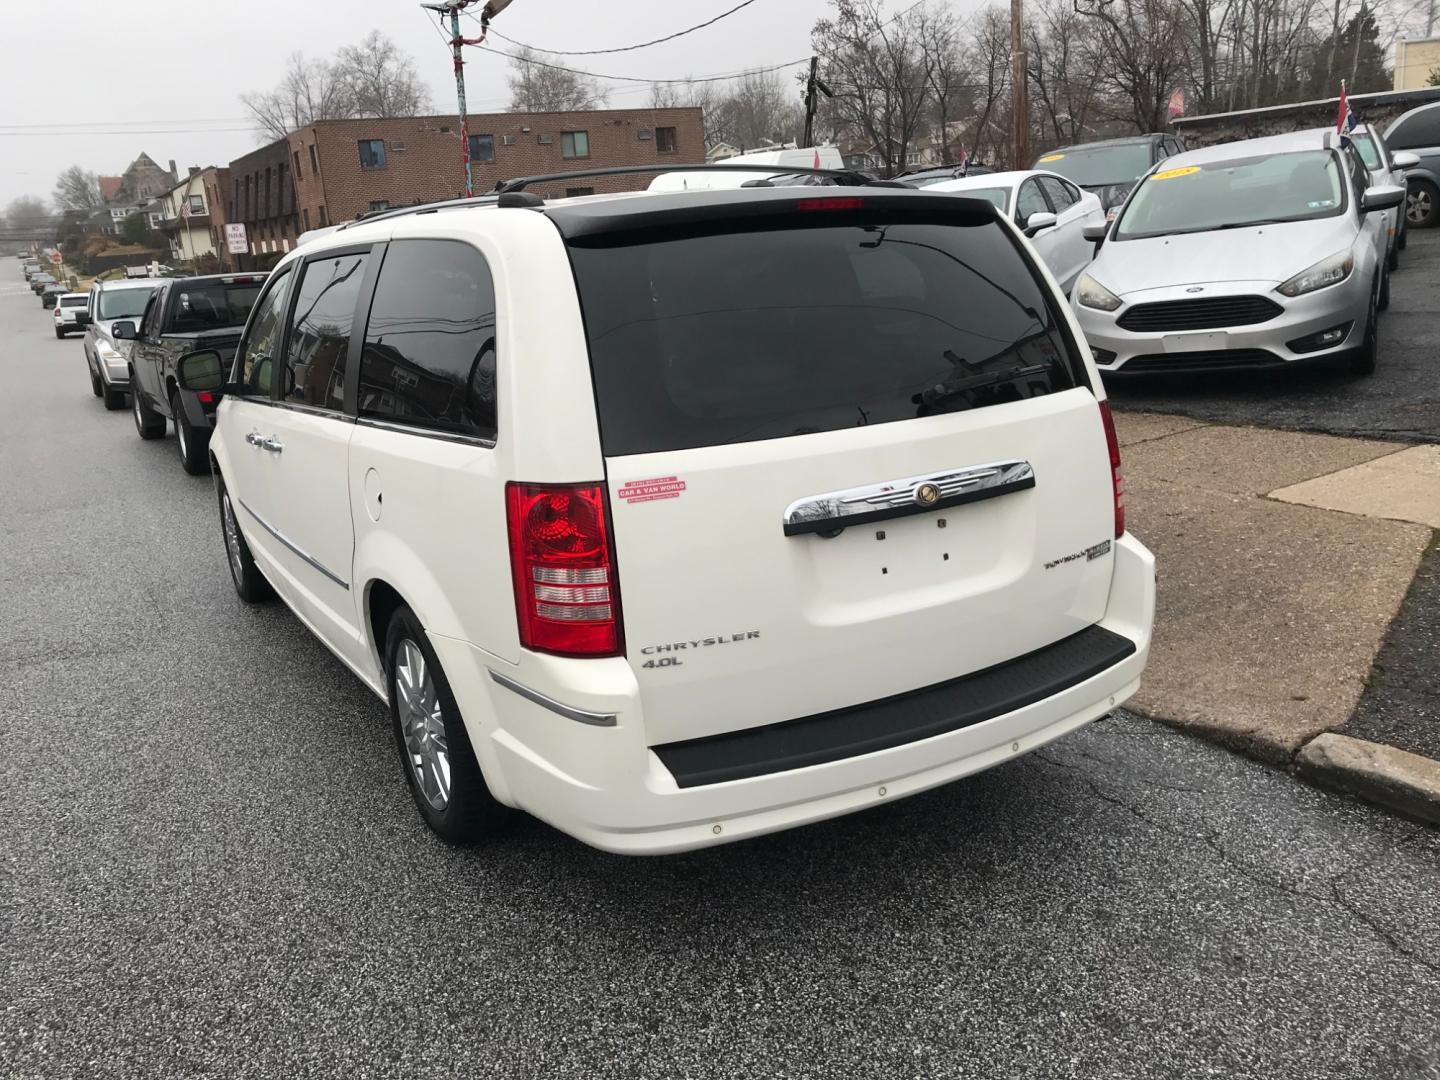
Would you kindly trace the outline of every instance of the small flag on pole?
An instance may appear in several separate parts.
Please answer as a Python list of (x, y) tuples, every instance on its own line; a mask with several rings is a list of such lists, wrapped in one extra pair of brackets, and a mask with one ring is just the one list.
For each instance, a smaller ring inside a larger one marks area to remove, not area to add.
[(1355, 127), (1357, 122), (1349, 104), (1345, 82), (1342, 78), (1338, 108), (1337, 131), (1341, 138), (1341, 145), (1349, 145), (1349, 134)]

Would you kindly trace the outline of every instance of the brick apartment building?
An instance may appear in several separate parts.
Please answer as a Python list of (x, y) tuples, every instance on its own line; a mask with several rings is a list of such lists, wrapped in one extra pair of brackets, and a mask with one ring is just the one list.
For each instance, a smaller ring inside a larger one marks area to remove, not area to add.
[[(453, 198), (463, 194), (459, 123), (449, 116), (325, 121), (308, 126), (231, 163), (225, 219), (246, 224), (253, 256), (266, 262), (292, 248), (300, 233), (376, 210)], [(475, 191), (488, 191), (500, 180), (526, 175), (613, 166), (663, 164), (678, 167), (705, 162), (702, 110), (696, 108), (539, 113), (471, 114), (469, 120)], [(644, 188), (652, 176), (590, 178), (536, 188), (537, 195), (556, 197)]]

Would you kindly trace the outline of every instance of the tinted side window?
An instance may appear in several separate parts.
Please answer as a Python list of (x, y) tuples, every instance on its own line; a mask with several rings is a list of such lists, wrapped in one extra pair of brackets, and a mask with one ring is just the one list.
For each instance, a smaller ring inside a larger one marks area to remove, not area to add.
[(377, 283), (361, 359), (359, 415), (482, 438), (496, 437), (496, 306), (493, 279), (483, 255), (464, 243), (443, 241), (396, 241), (390, 245)]
[(245, 392), (264, 397), (270, 397), (275, 353), (279, 348), (290, 289), (295, 276), (293, 272), (286, 272), (270, 283), (268, 290), (261, 298), (250, 327), (250, 332), (237, 358), (238, 368), (234, 380), (245, 388)]
[(1057, 179), (1049, 177), (1041, 177), (1038, 181), (1057, 212), (1062, 211), (1073, 205), (1077, 198), (1071, 194), (1071, 189), (1063, 182)]
[(282, 399), (291, 403), (339, 411), (343, 408), (346, 359), (369, 253), (354, 253), (310, 261), (303, 267), (283, 368)]
[(1392, 149), (1410, 149), (1440, 146), (1440, 108), (1426, 107), (1402, 117), (1385, 139)]
[(1051, 208), (1046, 201), (1036, 181), (1032, 179), (1024, 182), (1020, 187), (1017, 200), (1017, 218), (1023, 224), (1032, 214), (1042, 212), (1050, 212)]
[(167, 292), (164, 288), (156, 290), (147, 303), (144, 314), (139, 326), (139, 336), (145, 339), (153, 339), (159, 335), (160, 327)]

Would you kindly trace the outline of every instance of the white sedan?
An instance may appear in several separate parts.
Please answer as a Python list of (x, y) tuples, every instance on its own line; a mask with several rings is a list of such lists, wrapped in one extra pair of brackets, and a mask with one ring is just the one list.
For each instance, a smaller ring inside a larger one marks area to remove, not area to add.
[(1016, 224), (1029, 239), (1068, 297), (1081, 272), (1094, 258), (1095, 243), (1084, 238), (1083, 231), (1088, 226), (1104, 226), (1105, 214), (1099, 196), (1082, 190), (1064, 177), (1047, 171), (1023, 170), (963, 177), (927, 185), (923, 190), (927, 193), (951, 192), (973, 198), (987, 199), (1003, 212), (1011, 215)]

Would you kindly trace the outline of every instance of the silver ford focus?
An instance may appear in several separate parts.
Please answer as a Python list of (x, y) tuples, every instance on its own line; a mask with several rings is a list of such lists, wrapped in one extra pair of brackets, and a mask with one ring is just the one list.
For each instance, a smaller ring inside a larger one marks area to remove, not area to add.
[(1310, 131), (1232, 143), (1186, 152), (1164, 162), (1140, 182), (1111, 227), (1087, 229), (1086, 238), (1103, 241), (1097, 256), (1073, 288), (1072, 304), (1101, 371), (1134, 373), (1261, 368), (1341, 355), (1356, 373), (1369, 374), (1375, 367), (1378, 312), (1388, 304), (1386, 210), (1400, 205), (1406, 192), (1398, 186), (1374, 185), (1359, 153), (1332, 133)]

